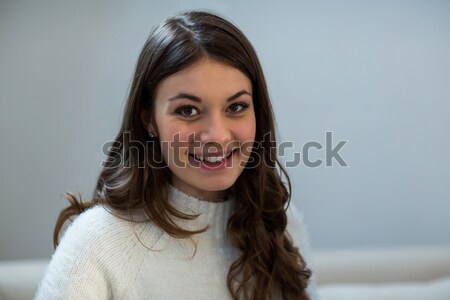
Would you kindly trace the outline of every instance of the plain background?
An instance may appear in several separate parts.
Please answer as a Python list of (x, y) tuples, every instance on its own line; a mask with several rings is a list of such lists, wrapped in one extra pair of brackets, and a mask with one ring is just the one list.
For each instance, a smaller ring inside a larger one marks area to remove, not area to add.
[[(58, 212), (67, 204), (62, 196), (65, 191), (80, 192), (85, 200), (90, 197), (103, 159), (102, 145), (113, 139), (118, 131), (125, 100), (138, 54), (152, 28), (165, 17), (187, 9), (210, 9), (223, 15), (239, 26), (253, 43), (261, 60), (276, 114), (281, 141), (292, 141), (294, 146), (286, 151), (285, 161), (293, 160), (294, 152), (301, 152), (304, 144), (314, 140), (325, 146), (325, 132), (333, 132), (333, 146), (342, 140), (347, 142), (339, 153), (349, 166), (342, 167), (334, 160), (333, 165), (310, 168), (301, 163), (295, 168), (289, 168), (294, 186), (293, 200), (303, 212), (309, 228), (313, 250), (376, 247), (436, 245), (450, 244), (450, 1), (263, 1), (33, 1), (0, 1), (0, 260), (27, 258), (50, 257), (53, 250), (51, 241), (53, 228)], [(312, 149), (310, 159), (325, 159), (325, 151)]]

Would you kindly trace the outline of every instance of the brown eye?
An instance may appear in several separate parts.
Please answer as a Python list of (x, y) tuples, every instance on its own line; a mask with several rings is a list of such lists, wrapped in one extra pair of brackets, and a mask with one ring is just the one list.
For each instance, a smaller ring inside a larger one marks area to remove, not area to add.
[(179, 108), (176, 111), (177, 114), (183, 117), (191, 118), (197, 116), (199, 113), (198, 109), (192, 106), (183, 106)]
[(244, 110), (248, 107), (248, 105), (243, 103), (233, 103), (228, 107), (228, 111), (230, 111), (232, 113), (238, 113)]

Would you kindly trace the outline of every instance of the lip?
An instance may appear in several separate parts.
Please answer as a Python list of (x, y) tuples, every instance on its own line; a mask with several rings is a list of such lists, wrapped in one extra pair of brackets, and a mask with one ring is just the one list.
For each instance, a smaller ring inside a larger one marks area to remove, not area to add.
[(238, 148), (239, 147), (234, 147), (232, 148), (225, 150), (227, 151), (223, 151), (209, 152), (211, 151), (195, 152), (189, 153), (189, 155), (192, 155), (206, 157), (217, 157), (224, 156), (224, 152), (226, 157), (227, 156)]
[(229, 153), (227, 158), (219, 162), (213, 163), (197, 160), (194, 156), (194, 155), (206, 157), (210, 157), (223, 156), (223, 152), (211, 154), (211, 153), (201, 155), (197, 154), (193, 154), (193, 153), (188, 155), (190, 167), (198, 168), (210, 171), (222, 170), (233, 165), (233, 160), (237, 154), (238, 150), (237, 148), (236, 148), (231, 151), (226, 153)]
[[(219, 152), (215, 153), (190, 153), (190, 155), (192, 155), (204, 157), (217, 157), (224, 156), (223, 152)], [(233, 151), (229, 151), (228, 153), (227, 151), (225, 156), (227, 156)]]

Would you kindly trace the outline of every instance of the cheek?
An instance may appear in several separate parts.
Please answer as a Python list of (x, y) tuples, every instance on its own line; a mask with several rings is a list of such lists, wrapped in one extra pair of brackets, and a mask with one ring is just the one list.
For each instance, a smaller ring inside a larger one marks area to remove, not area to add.
[(237, 133), (236, 137), (239, 141), (241, 145), (241, 150), (244, 157), (250, 157), (254, 143), (256, 132), (256, 122), (254, 118), (251, 118), (244, 123), (242, 125), (235, 129), (236, 134)]
[(193, 130), (189, 128), (188, 128), (179, 122), (168, 122), (159, 128), (160, 138), (161, 141), (172, 141), (179, 142), (177, 141), (186, 142), (190, 140), (190, 136), (193, 132)]
[(254, 117), (254, 116), (250, 118), (244, 123), (239, 126), (236, 131), (238, 135), (238, 139), (243, 142), (253, 142), (255, 138), (256, 132), (256, 121)]
[(193, 136), (192, 131), (183, 128), (178, 125), (174, 124), (165, 124), (167, 125), (160, 129), (160, 138), (161, 147), (165, 161), (170, 164), (172, 162), (176, 161), (183, 160), (183, 157), (187, 155), (187, 150), (189, 146)]

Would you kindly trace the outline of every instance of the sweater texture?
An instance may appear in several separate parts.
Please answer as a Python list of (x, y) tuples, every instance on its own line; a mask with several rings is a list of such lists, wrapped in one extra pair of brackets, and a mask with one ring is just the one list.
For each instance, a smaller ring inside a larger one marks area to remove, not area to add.
[[(169, 196), (173, 206), (182, 212), (190, 214), (200, 214), (196, 220), (175, 220), (179, 226), (186, 229), (196, 230), (209, 226), (208, 230), (189, 239), (179, 239), (172, 237), (151, 222), (130, 222), (113, 215), (103, 205), (97, 205), (80, 214), (66, 231), (48, 266), (35, 297), (36, 300), (62, 299), (107, 300), (105, 299), (124, 300), (175, 300), (182, 299), (191, 300), (232, 299), (227, 287), (227, 276), (230, 265), (240, 256), (240, 251), (230, 244), (226, 235), (227, 223), (234, 211), (235, 202), (232, 198), (221, 202), (209, 202), (189, 196), (171, 186)], [(309, 262), (309, 249), (308, 240), (301, 216), (296, 210), (291, 208), (288, 212), (289, 221), (288, 230), (305, 260)], [(315, 298), (314, 282), (308, 288), (311, 297)]]

